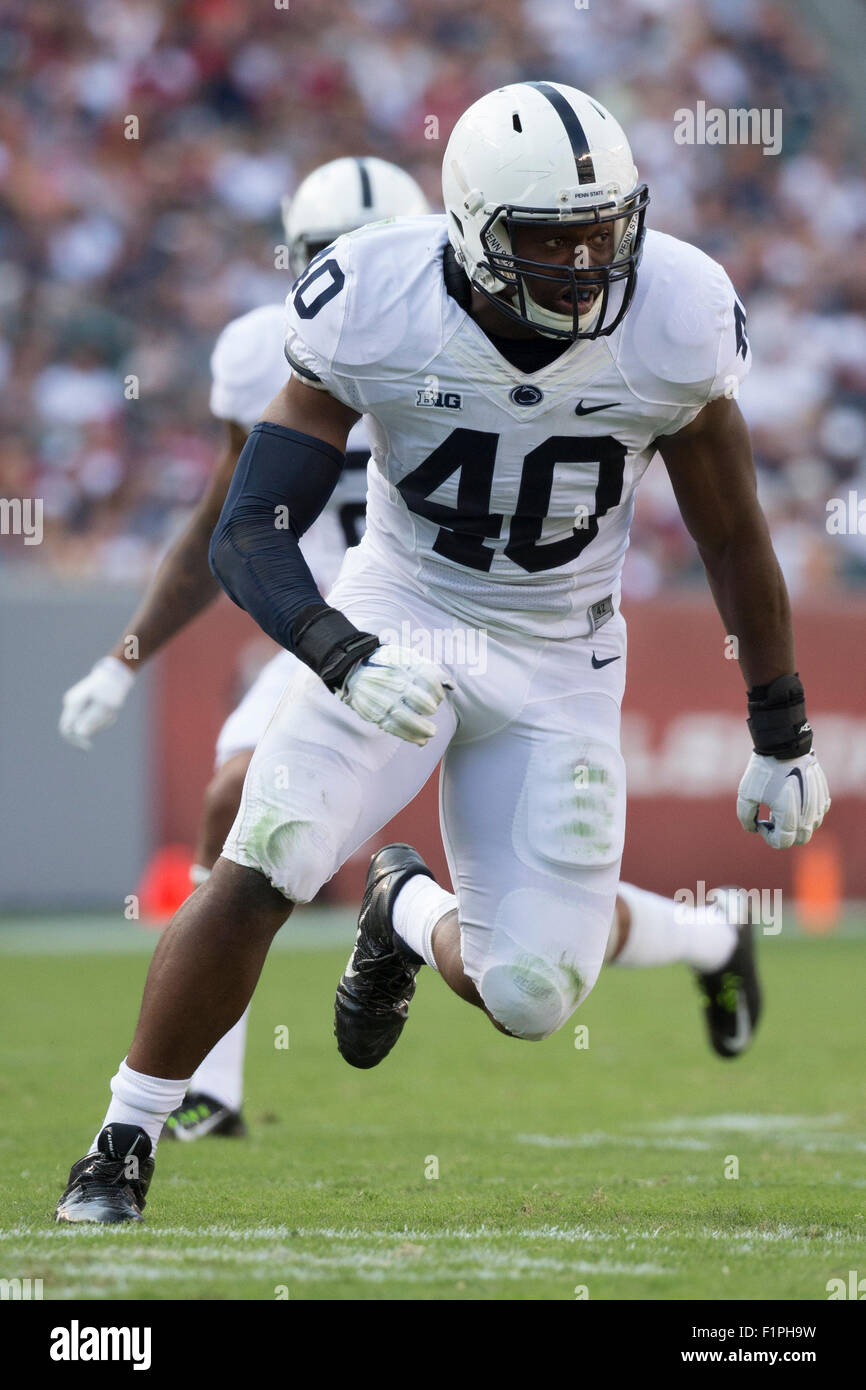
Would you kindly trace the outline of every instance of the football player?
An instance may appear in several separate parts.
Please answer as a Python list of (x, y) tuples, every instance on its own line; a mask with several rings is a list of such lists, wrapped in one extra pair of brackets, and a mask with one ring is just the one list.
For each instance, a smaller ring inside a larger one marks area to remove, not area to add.
[[(210, 485), (177, 540), (172, 545), (124, 632), (138, 637), (138, 655), (132, 658), (125, 634), (64, 697), (59, 731), (73, 744), (87, 750), (94, 734), (115, 722), (141, 666), (211, 603), (221, 591), (208, 565), (208, 545), (246, 436), (291, 374), (284, 352), (285, 308), (282, 302), (258, 308), (232, 321), (219, 336), (211, 360), (211, 412), (226, 425), (224, 447)], [(423, 190), (407, 172), (382, 159), (344, 157), (319, 167), (303, 180), (293, 197), (284, 199), (282, 212), (292, 278), (297, 278), (319, 251), (343, 234), (375, 220), (430, 212)], [(268, 662), (222, 728), (217, 740), (215, 774), (207, 790), (191, 875), (194, 886), (206, 881), (235, 817), (249, 760), (298, 661), (285, 649)], [(169, 1118), (166, 1135), (191, 1141), (209, 1134), (239, 1136), (246, 1132), (241, 1110), (247, 1011), (208, 1055), (191, 1080), (189, 1093)], [(360, 420), (349, 433), (344, 474), (320, 517), (304, 536), (303, 550), (320, 592), (327, 593), (336, 578), (346, 547), (357, 544), (363, 531), (369, 446)]]
[[(229, 594), (302, 663), (255, 751), (234, 826), (208, 882), (184, 904), (156, 947), (133, 1044), (112, 1082), (113, 1100), (90, 1152), (74, 1166), (55, 1215), (60, 1221), (140, 1219), (160, 1130), (205, 1054), (246, 1009), (272, 938), (297, 902), (306, 902), (357, 847), (413, 797), (442, 757), (441, 821), (455, 895), (438, 886), (411, 847), (394, 845), (373, 858), (353, 953), (337, 991), (336, 1030), (341, 1055), (358, 1067), (375, 1066), (400, 1036), (418, 971), (425, 962), (507, 1037), (540, 1041), (561, 1027), (594, 986), (611, 939), (624, 834), (625, 778), (618, 737), (626, 651), (618, 583), (638, 484), (656, 450), (663, 458), (727, 631), (738, 633), (753, 748), (736, 801), (741, 824), (779, 849), (808, 841), (830, 806), (796, 671), (788, 597), (757, 500), (749, 440), (734, 395), (750, 361), (744, 312), (723, 269), (694, 247), (644, 228), (648, 191), (638, 179), (624, 131), (599, 102), (566, 85), (526, 81), (480, 99), (456, 123), (442, 165), (445, 216), (402, 220), (347, 235), (315, 257), (288, 297), (290, 377), (244, 445), (211, 546), (211, 564)], [(348, 433), (365, 414), (372, 444), (366, 532), (324, 603), (298, 547), (340, 478)], [(647, 964), (658, 948), (658, 925), (634, 897), (616, 923), (623, 961)], [(754, 1003), (732, 969), (728, 991), (741, 999), (729, 1038), (734, 1053), (753, 1020)], [(467, 629), (486, 636), (484, 662), (460, 660)], [(731, 928), (707, 972), (733, 963), (740, 936)], [(274, 526), (287, 507), (292, 529)]]

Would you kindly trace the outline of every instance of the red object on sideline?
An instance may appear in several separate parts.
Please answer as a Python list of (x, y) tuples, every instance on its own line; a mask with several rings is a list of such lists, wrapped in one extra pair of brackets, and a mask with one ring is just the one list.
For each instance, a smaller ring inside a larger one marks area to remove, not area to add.
[(189, 847), (181, 844), (170, 844), (162, 847), (155, 853), (144, 870), (138, 889), (139, 909), (140, 917), (162, 923), (168, 921), (191, 893), (193, 886), (190, 879), (190, 869), (193, 862), (193, 854)]

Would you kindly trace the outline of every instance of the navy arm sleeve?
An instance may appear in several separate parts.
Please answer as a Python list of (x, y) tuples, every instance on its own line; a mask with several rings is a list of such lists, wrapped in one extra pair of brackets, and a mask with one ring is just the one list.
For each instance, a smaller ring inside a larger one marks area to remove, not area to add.
[(247, 611), (268, 635), (310, 665), (332, 689), (337, 688), (349, 668), (378, 646), (378, 639), (358, 632), (348, 620), (324, 603), (297, 543), (328, 502), (341, 473), (345, 455), (322, 440), (270, 422), (259, 422), (252, 430), (239, 457), (226, 500), (210, 543), (209, 558), (212, 571), (233, 602)]

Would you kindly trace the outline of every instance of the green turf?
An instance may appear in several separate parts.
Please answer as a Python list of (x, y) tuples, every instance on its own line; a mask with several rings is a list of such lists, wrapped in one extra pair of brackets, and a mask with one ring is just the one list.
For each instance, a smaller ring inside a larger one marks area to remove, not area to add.
[[(584, 1285), (590, 1299), (825, 1299), (828, 1278), (866, 1269), (866, 1177), (862, 1080), (864, 938), (803, 939), (786, 935), (761, 942), (768, 1008), (757, 1046), (738, 1062), (721, 1062), (708, 1051), (693, 985), (683, 967), (641, 972), (608, 970), (573, 1023), (543, 1045), (506, 1040), (425, 970), (405, 1035), (391, 1057), (373, 1073), (355, 1073), (339, 1059), (331, 1033), (332, 992), (347, 954), (342, 946), (274, 953), (253, 1004), (247, 1064), (249, 1140), (161, 1146), (144, 1225), (135, 1228), (63, 1230), (49, 1216), (71, 1162), (83, 1153), (103, 1114), (109, 1077), (127, 1048), (147, 958), (100, 952), (35, 955), (12, 950), (0, 961), (3, 1074), (0, 1083), (0, 1277), (42, 1278), (45, 1298), (570, 1299)], [(290, 1049), (274, 1048), (275, 1028), (289, 1028)], [(589, 1047), (575, 1048), (576, 1024), (587, 1024)]]

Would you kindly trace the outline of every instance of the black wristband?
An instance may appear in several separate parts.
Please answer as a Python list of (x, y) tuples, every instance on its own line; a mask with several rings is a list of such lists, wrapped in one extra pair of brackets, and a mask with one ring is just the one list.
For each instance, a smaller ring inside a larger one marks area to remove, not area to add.
[(318, 674), (330, 691), (338, 690), (353, 667), (380, 646), (379, 638), (358, 629), (339, 611), (323, 603), (307, 605), (296, 617), (291, 629), (292, 649), (296, 656)]
[(755, 752), (761, 755), (786, 760), (805, 755), (812, 749), (812, 729), (806, 718), (804, 690), (797, 672), (778, 677), (768, 685), (755, 687), (748, 692), (748, 724)]

